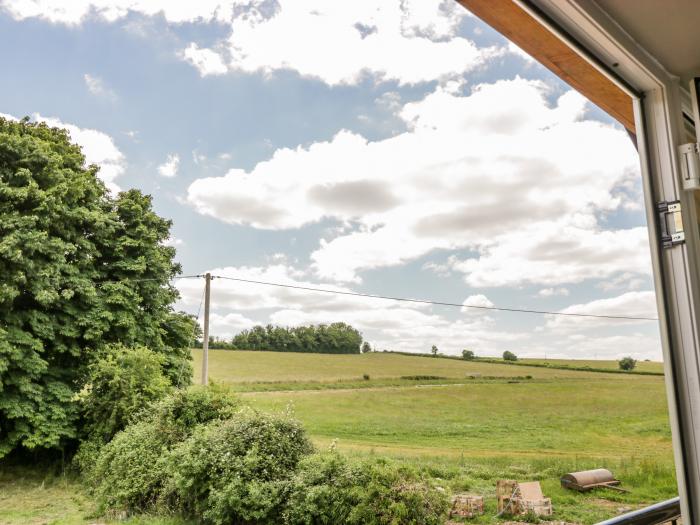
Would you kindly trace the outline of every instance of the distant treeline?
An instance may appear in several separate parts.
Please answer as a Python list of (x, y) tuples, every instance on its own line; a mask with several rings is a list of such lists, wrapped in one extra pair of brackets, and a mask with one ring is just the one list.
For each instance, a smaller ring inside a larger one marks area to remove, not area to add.
[[(341, 322), (328, 324), (310, 325), (294, 327), (284, 327), (271, 325), (263, 326), (256, 326), (249, 330), (244, 330), (228, 341), (216, 338), (210, 338), (209, 349), (250, 350), (314, 353), (349, 354), (360, 354), (362, 344), (362, 336), (360, 332), (348, 324)], [(202, 344), (198, 342), (196, 346), (201, 348)]]

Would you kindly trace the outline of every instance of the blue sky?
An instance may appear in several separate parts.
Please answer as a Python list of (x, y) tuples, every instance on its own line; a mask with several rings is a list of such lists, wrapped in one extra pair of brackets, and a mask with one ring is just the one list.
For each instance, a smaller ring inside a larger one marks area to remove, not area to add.
[[(0, 113), (14, 117), (28, 116), (67, 127), (113, 191), (134, 186), (153, 195), (157, 212), (173, 220), (172, 240), (186, 275), (211, 271), (220, 275), (458, 303), (617, 315), (656, 316), (636, 154), (629, 138), (618, 124), (457, 4), (450, 1), (343, 2), (335, 0), (212, 0), (180, 3), (155, 0), (80, 0), (65, 2), (0, 0), (0, 55), (6, 81), (0, 84)], [(323, 295), (217, 281), (213, 285), (213, 333), (224, 337), (257, 323), (351, 322), (376, 348), (426, 352), (433, 343), (448, 354), (471, 348), (481, 355), (497, 355), (508, 349), (524, 356), (661, 358), (657, 330), (654, 322), (622, 322), (497, 313)], [(180, 280), (182, 310), (197, 311), (202, 282)]]

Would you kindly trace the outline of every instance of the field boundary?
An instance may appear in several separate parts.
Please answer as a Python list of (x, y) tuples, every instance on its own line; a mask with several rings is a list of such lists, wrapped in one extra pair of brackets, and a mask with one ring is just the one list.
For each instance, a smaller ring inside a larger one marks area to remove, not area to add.
[[(628, 371), (609, 368), (601, 368), (586, 366), (573, 366), (557, 364), (533, 363), (529, 363), (514, 361), (506, 361), (498, 359), (475, 357), (471, 362), (477, 362), (502, 365), (540, 368), (562, 370), (585, 372), (590, 372), (627, 375), (660, 376), (664, 376), (663, 372), (635, 370)], [(437, 355), (426, 353), (416, 353), (397, 351), (387, 351), (381, 353), (386, 353), (429, 358), (434, 358), (455, 360), (465, 362), (469, 362), (459, 356)]]

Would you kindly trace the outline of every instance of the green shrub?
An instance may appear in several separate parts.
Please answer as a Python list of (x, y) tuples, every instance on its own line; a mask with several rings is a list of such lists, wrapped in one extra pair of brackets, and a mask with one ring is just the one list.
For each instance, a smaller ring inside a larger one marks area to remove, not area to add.
[(186, 389), (176, 390), (170, 395), (149, 407), (135, 417), (139, 420), (146, 420), (154, 424), (168, 444), (173, 444), (188, 438), (195, 426), (217, 420), (224, 420), (233, 416), (240, 409), (240, 403), (227, 388), (214, 384), (207, 386), (193, 386)]
[(518, 359), (516, 355), (513, 352), (509, 351), (505, 351), (502, 356), (504, 361), (517, 361)]
[(121, 345), (114, 345), (107, 348), (102, 356), (88, 367), (88, 387), (81, 400), (84, 423), (83, 432), (92, 438), (106, 442), (126, 426), (132, 417), (153, 402), (163, 398), (171, 389), (170, 382), (165, 376), (162, 369), (164, 357), (142, 346), (128, 348)]
[(289, 478), (293, 475), (300, 459), (312, 451), (312, 446), (300, 424), (289, 417), (263, 414), (245, 409), (229, 420), (209, 424), (198, 428), (189, 439), (174, 449), (169, 459), (169, 470), (172, 476), (169, 486), (168, 499), (183, 514), (208, 523), (220, 524), (239, 523), (277, 523)]
[(335, 453), (310, 456), (301, 463), (298, 473), (292, 480), (283, 521), (289, 525), (333, 525), (339, 523), (350, 525), (443, 525), (449, 508), (446, 494), (421, 480), (414, 471), (399, 468), (380, 460), (366, 460), (352, 463)]
[(623, 357), (618, 363), (619, 367), (621, 370), (630, 371), (634, 369), (636, 367), (637, 361), (631, 357)]
[(194, 386), (184, 390), (178, 390), (137, 415), (137, 421), (115, 436), (112, 441), (95, 451), (93, 441), (84, 442), (76, 459), (89, 484), (93, 486), (98, 501), (103, 508), (131, 511), (151, 509), (160, 501), (166, 480), (171, 476), (167, 460), (171, 449), (190, 436), (197, 426), (216, 420), (222, 420), (233, 416), (239, 404), (228, 391), (215, 387)]
[(114, 437), (112, 441), (101, 448), (94, 466), (85, 472), (87, 481), (94, 486), (96, 498), (103, 510), (125, 510), (129, 512), (147, 510), (152, 508), (158, 500), (163, 486), (169, 475), (166, 462), (168, 447), (164, 437), (152, 422), (142, 421), (131, 425)]

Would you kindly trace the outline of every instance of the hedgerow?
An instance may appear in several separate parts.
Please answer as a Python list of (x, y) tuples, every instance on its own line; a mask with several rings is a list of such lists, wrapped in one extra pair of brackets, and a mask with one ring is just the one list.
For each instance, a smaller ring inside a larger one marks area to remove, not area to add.
[(292, 481), (284, 514), (284, 522), (288, 525), (331, 525), (341, 523), (349, 525), (439, 525), (443, 524), (448, 510), (448, 503), (446, 493), (423, 479), (413, 470), (398, 467), (384, 460), (370, 459), (352, 462), (334, 452), (310, 456), (303, 461)]
[(170, 465), (167, 461), (170, 450), (190, 436), (198, 426), (214, 421), (230, 418), (238, 408), (238, 402), (226, 390), (209, 387), (191, 387), (174, 393), (134, 416), (135, 422), (119, 433), (106, 445), (95, 450), (94, 442), (84, 443), (78, 456), (78, 463), (88, 483), (93, 489), (99, 503), (104, 509), (123, 510), (130, 512), (155, 509), (161, 502), (165, 483), (171, 476)]
[(437, 525), (443, 523), (448, 509), (446, 494), (412, 470), (381, 460), (350, 461), (335, 451), (316, 454), (301, 424), (288, 414), (265, 414), (240, 405), (225, 390), (209, 387), (193, 387), (174, 393), (139, 413), (128, 426), (98, 451), (93, 451), (94, 463), (84, 471), (103, 510), (108, 513), (168, 512), (211, 525), (236, 524), (336, 525)]
[(189, 439), (173, 450), (169, 458), (171, 477), (168, 497), (182, 514), (213, 524), (236, 523), (275, 523), (282, 508), (287, 484), (302, 457), (312, 452), (312, 447), (301, 425), (289, 416), (264, 414), (247, 409), (228, 420), (214, 423), (198, 428)]

